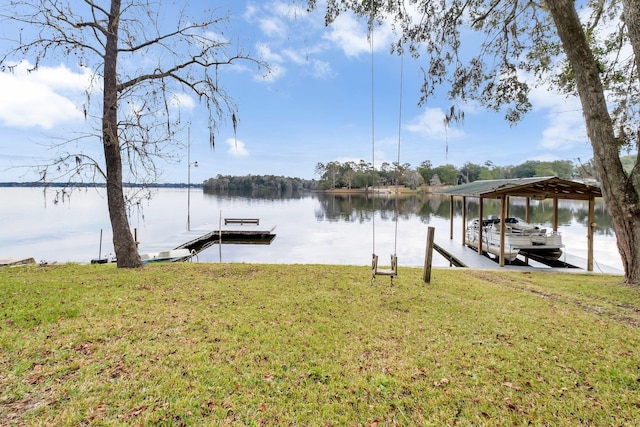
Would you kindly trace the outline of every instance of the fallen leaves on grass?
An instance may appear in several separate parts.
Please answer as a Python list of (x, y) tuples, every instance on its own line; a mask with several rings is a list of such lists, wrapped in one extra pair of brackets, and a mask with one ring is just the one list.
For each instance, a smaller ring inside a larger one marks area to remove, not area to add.
[(437, 387), (439, 387), (447, 384), (451, 381), (447, 378), (443, 378), (438, 381), (434, 381), (434, 386)]
[(515, 391), (519, 391), (522, 389), (518, 386), (513, 384), (514, 383), (508, 382), (503, 382), (502, 385), (509, 388), (515, 390)]

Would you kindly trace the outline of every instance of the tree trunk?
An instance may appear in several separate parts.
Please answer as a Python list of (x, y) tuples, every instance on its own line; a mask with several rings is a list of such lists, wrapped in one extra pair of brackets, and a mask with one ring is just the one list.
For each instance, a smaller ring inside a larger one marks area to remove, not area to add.
[[(640, 3), (636, 0), (623, 0), (624, 10), (623, 19), (628, 31), (628, 36), (634, 53), (636, 72), (636, 78), (640, 79)], [(631, 181), (636, 190), (640, 193), (640, 155), (637, 155), (635, 164), (630, 176)], [(637, 129), (636, 139), (636, 144), (640, 145), (640, 130)], [(640, 82), (635, 82), (636, 84)]]
[(117, 76), (118, 38), (121, 0), (112, 0), (106, 41), (104, 63), (104, 91), (102, 128), (107, 180), (106, 184), (108, 205), (113, 234), (113, 241), (118, 267), (135, 268), (143, 266), (128, 223), (122, 181), (122, 164), (120, 148), (118, 137), (118, 107)]
[(625, 272), (625, 282), (633, 284), (640, 284), (640, 214), (639, 193), (625, 173), (620, 160), (618, 142), (614, 133), (612, 121), (607, 108), (602, 82), (599, 75), (599, 70), (575, 8), (575, 0), (547, 0), (546, 4), (554, 22), (569, 62), (573, 70), (586, 124), (587, 133), (593, 149), (595, 166), (600, 180), (604, 201), (612, 222)]

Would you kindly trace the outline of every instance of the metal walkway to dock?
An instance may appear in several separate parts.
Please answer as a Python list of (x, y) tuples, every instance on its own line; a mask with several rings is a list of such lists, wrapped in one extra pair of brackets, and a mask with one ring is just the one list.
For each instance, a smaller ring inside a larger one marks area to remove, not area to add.
[(0, 267), (11, 266), (16, 266), (23, 265), (34, 264), (36, 263), (34, 259), (35, 258), (0, 258)]

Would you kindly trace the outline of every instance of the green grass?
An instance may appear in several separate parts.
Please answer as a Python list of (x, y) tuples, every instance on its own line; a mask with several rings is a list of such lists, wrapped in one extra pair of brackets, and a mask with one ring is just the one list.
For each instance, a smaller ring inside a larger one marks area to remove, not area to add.
[(430, 286), (422, 283), (420, 269), (402, 268), (393, 288), (384, 277), (371, 287), (368, 267), (340, 266), (216, 264), (181, 264), (153, 265), (135, 272), (102, 265), (4, 268), (0, 270), (0, 425), (435, 425), (638, 425), (640, 416), (640, 289), (624, 285), (620, 276), (434, 269)]

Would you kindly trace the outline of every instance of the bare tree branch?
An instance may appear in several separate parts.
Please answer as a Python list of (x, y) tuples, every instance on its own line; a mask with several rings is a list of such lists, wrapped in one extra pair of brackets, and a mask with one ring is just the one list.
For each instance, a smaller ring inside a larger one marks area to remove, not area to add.
[[(126, 205), (130, 200), (123, 192), (124, 178), (138, 182), (152, 182), (158, 178), (163, 163), (178, 157), (175, 148), (181, 144), (177, 136), (181, 128), (180, 115), (173, 112), (172, 101), (182, 93), (195, 94), (209, 113), (210, 142), (214, 146), (216, 119), (227, 116), (233, 121), (234, 133), (237, 126), (236, 105), (209, 71), (241, 61), (248, 61), (259, 69), (267, 65), (248, 55), (227, 55), (228, 43), (215, 40), (206, 34), (227, 21), (229, 17), (200, 16), (195, 20), (186, 18), (186, 5), (175, 17), (178, 25), (169, 31), (163, 30), (160, 15), (165, 4), (134, 0), (109, 0), (108, 9), (92, 0), (73, 5), (67, 0), (19, 0), (0, 6), (0, 21), (17, 27), (16, 37), (8, 51), (0, 53), (0, 70), (12, 72), (20, 61), (28, 60), (34, 64), (30, 71), (36, 70), (48, 58), (69, 62), (69, 58), (92, 71), (92, 83), (101, 88), (101, 106), (93, 106), (91, 100), (94, 94), (88, 87), (86, 91), (86, 103), (79, 107), (87, 120), (100, 119), (94, 125), (101, 133), (88, 139), (103, 149), (104, 159), (99, 159), (82, 149), (70, 150), (63, 143), (55, 148), (62, 154), (50, 163), (41, 165), (40, 179), (47, 180), (98, 178), (106, 181), (107, 197), (117, 259), (119, 267), (139, 267), (141, 263), (127, 222)], [(150, 68), (142, 61), (136, 61), (143, 55), (147, 58), (157, 58), (155, 69)], [(140, 63), (139, 70), (121, 64)]]

